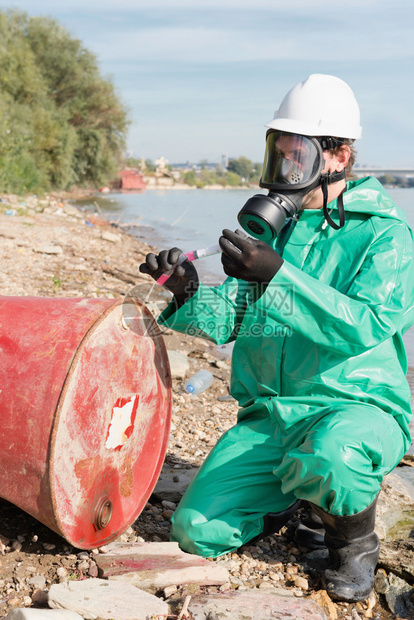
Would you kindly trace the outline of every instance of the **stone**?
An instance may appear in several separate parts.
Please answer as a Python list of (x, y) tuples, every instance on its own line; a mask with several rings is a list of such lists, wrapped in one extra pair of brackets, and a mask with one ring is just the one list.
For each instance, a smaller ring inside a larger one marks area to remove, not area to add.
[(309, 586), (308, 580), (305, 578), (300, 576), (296, 576), (294, 579), (294, 582), (295, 586), (300, 588), (303, 590), (308, 590)]
[(379, 566), (385, 568), (388, 572), (392, 572), (402, 578), (410, 581), (414, 581), (414, 539), (409, 539), (397, 540), (389, 542), (382, 542), (380, 547)]
[(215, 366), (220, 369), (230, 370), (230, 368), (228, 364), (225, 361), (221, 360), (215, 360), (214, 363)]
[(81, 616), (77, 613), (72, 611), (66, 610), (38, 609), (23, 609), (14, 609), (10, 611), (5, 618), (5, 620), (83, 620)]
[(40, 246), (33, 248), (36, 253), (42, 253), (52, 255), (58, 255), (63, 254), (63, 250), (61, 246), (55, 245), (42, 245), (44, 246)]
[[(404, 618), (414, 618), (414, 589), (404, 580), (390, 572), (385, 583), (381, 584), (384, 596), (391, 611), (395, 614)], [(378, 577), (376, 577), (376, 583), (378, 583)]]
[(229, 573), (225, 567), (195, 555), (186, 553), (180, 550), (177, 542), (143, 543), (124, 543), (116, 542), (109, 545), (107, 555), (97, 556), (96, 561), (103, 578), (130, 583), (144, 590), (151, 591), (161, 590), (172, 585), (192, 584), (203, 585), (221, 585), (229, 581)]
[[(385, 540), (391, 530), (394, 528), (400, 533), (402, 525), (409, 531), (414, 525), (414, 478), (410, 477), (413, 468), (407, 467), (399, 467), (385, 477), (381, 486), (381, 492), (378, 499), (376, 514), (376, 523), (375, 530), (381, 541)], [(404, 537), (399, 534), (399, 538)], [(410, 470), (409, 474), (406, 470)]]
[(64, 208), (64, 212), (68, 215), (69, 215), (78, 219), (83, 219), (83, 215), (79, 210), (78, 208), (70, 204), (65, 204)]
[(312, 600), (293, 597), (281, 596), (273, 591), (253, 590), (248, 591), (223, 593), (219, 596), (209, 595), (193, 598), (188, 609), (193, 620), (284, 620), (288, 618), (299, 618), (303, 620), (326, 620), (326, 616), (322, 609)]
[(45, 590), (37, 589), (32, 593), (31, 598), (33, 603), (40, 606), (44, 606), (47, 605), (48, 601), (48, 594)]
[(151, 496), (157, 501), (161, 502), (164, 500), (178, 504), (188, 486), (194, 477), (198, 470), (197, 468), (186, 469), (182, 468), (173, 468), (166, 464), (164, 464), (157, 483)]
[(275, 587), (274, 584), (269, 581), (263, 581), (263, 582), (259, 584), (258, 588), (261, 590), (269, 589), (273, 589)]
[(37, 589), (43, 590), (46, 586), (46, 579), (44, 575), (36, 575), (30, 579), (29, 578), (28, 583), (32, 588)]
[(174, 502), (166, 501), (168, 500), (164, 500), (161, 502), (164, 508), (168, 510), (175, 511), (177, 506)]
[(328, 620), (338, 620), (338, 613), (337, 608), (335, 604), (329, 596), (325, 590), (320, 590), (311, 593), (309, 598), (315, 601), (323, 610), (327, 616)]
[(106, 231), (102, 233), (101, 238), (112, 243), (119, 243), (123, 240), (122, 239), (121, 235), (120, 235)]
[(168, 357), (170, 365), (172, 378), (183, 379), (189, 371), (189, 366), (188, 355), (179, 351), (173, 350), (167, 350)]
[(96, 563), (92, 561), (88, 570), (88, 575), (93, 578), (99, 577), (98, 576), (98, 568)]
[(164, 588), (163, 592), (165, 600), (177, 592), (178, 590), (177, 586), (176, 587), (175, 585)]
[(94, 620), (98, 617), (104, 620), (145, 620), (152, 615), (168, 615), (169, 607), (164, 601), (127, 583), (111, 582), (101, 579), (87, 579), (80, 581), (73, 581), (52, 585), (49, 592), (48, 602), (50, 607), (56, 609), (66, 609), (76, 612), (86, 620)]
[(374, 588), (377, 593), (384, 594), (389, 589), (389, 585), (386, 571), (382, 569), (378, 569), (378, 570), (375, 575), (374, 586)]
[(60, 581), (66, 579), (67, 575), (67, 571), (65, 567), (61, 566), (60, 565), (57, 569), (56, 573)]

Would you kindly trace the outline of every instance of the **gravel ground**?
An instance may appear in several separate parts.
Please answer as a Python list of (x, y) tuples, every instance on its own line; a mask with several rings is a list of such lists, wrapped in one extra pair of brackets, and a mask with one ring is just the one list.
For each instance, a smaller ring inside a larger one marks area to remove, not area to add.
[[(139, 265), (150, 248), (139, 230), (126, 230), (113, 226), (93, 214), (82, 213), (70, 204), (68, 196), (50, 196), (44, 198), (7, 196), (0, 197), (0, 283), (2, 294), (7, 296), (92, 297), (122, 298), (132, 287), (137, 286), (141, 298), (153, 310), (165, 303), (166, 294), (158, 288), (154, 290), (148, 278), (139, 273)], [(51, 584), (70, 579), (92, 578), (98, 576), (95, 555), (106, 550), (79, 551), (34, 519), (6, 501), (0, 500), (0, 618), (4, 618), (8, 610), (14, 607), (43, 606)], [(235, 423), (237, 411), (236, 403), (229, 398), (229, 363), (223, 359), (223, 354), (209, 343), (165, 331), (167, 349), (185, 351), (189, 357), (191, 374), (202, 368), (210, 369), (215, 378), (213, 386), (195, 399), (184, 395), (181, 379), (173, 382), (174, 399), (171, 434), (166, 461), (171, 467), (197, 468), (224, 431)], [(220, 589), (275, 588), (295, 596), (310, 596), (323, 606), (330, 619), (347, 620), (369, 617), (383, 620), (394, 618), (375, 598), (365, 603), (349, 604), (333, 604), (322, 589), (319, 572), (312, 567), (306, 556), (307, 550), (297, 547), (293, 539), (295, 521), (300, 517), (299, 513), (281, 534), (268, 537), (254, 546), (246, 547), (215, 560), (226, 565), (231, 574), (230, 583)], [(168, 541), (170, 519), (175, 505), (159, 503), (150, 499), (138, 520), (119, 538), (123, 541)], [(185, 594), (195, 594), (198, 588), (184, 587), (168, 593), (170, 601), (182, 601)], [(210, 588), (206, 591), (216, 592), (217, 588)]]

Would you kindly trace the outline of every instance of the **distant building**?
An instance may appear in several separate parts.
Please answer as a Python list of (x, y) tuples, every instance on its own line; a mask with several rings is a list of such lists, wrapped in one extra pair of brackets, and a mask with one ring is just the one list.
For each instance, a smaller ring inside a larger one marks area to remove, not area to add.
[(146, 189), (146, 184), (140, 171), (136, 169), (128, 168), (121, 171), (121, 190), (142, 190)]

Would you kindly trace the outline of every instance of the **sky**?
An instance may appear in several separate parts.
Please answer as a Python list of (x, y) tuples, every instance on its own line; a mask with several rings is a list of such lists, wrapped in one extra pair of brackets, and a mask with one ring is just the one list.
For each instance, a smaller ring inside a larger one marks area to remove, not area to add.
[(414, 2), (410, 0), (350, 0), (340, 3), (322, 0), (139, 0), (0, 0), (1, 10), (16, 8), (34, 16), (48, 16), (56, 19), (89, 50), (96, 55), (102, 75), (112, 80), (119, 96), (128, 109), (131, 120), (127, 148), (134, 157), (156, 159), (163, 156), (171, 163), (206, 160), (219, 163), (222, 156), (237, 157), (243, 155), (261, 163), (264, 154), (265, 124), (270, 121), (287, 91), (312, 73), (324, 73), (339, 76), (351, 86), (361, 108), (362, 139), (356, 143), (360, 165), (384, 167), (414, 167)]

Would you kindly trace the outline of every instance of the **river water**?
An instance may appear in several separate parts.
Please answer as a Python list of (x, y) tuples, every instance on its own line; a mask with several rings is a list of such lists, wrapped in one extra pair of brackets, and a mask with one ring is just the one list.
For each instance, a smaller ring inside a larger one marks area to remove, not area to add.
[[(104, 213), (111, 220), (137, 225), (136, 234), (148, 243), (160, 248), (177, 246), (186, 251), (216, 244), (223, 228), (234, 229), (238, 227), (237, 214), (247, 199), (256, 192), (249, 190), (149, 190), (142, 193), (114, 193), (83, 201), (81, 206), (87, 206), (96, 200)], [(197, 268), (206, 283), (217, 284), (225, 279), (219, 256), (213, 256), (197, 262)], [(414, 188), (388, 190), (396, 204), (405, 210), (410, 224), (414, 229)], [(409, 377), (414, 394), (414, 327), (404, 336), (410, 368)]]

